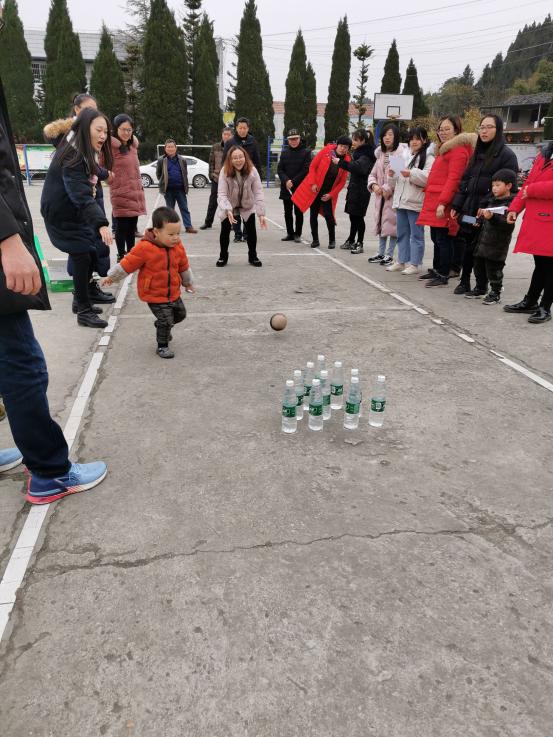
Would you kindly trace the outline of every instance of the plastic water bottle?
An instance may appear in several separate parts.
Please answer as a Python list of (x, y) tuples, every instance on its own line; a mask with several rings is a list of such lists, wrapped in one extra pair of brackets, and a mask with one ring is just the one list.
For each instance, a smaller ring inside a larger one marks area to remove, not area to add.
[(331, 418), (331, 404), (330, 383), (328, 374), (328, 370), (322, 368), (321, 373), (321, 386), (323, 397), (323, 420), (327, 420)]
[(293, 380), (287, 380), (282, 403), (282, 431), (286, 433), (294, 433), (297, 429), (296, 406), (297, 399)]
[(362, 400), (362, 391), (361, 380), (359, 374), (359, 369), (355, 368), (351, 368), (351, 377), (358, 377), (359, 379), (359, 393), (360, 397), (359, 404), (359, 417), (362, 417), (363, 413)]
[(321, 378), (321, 371), (326, 369), (326, 360), (324, 355), (322, 354), (318, 354), (317, 359), (317, 365), (315, 374), (315, 378)]
[(320, 380), (315, 378), (312, 383), (309, 401), (309, 413), (308, 426), (310, 430), (318, 431), (323, 429), (323, 398)]
[(344, 416), (344, 429), (357, 429), (359, 424), (360, 395), (359, 382), (359, 378), (356, 376), (352, 376), (349, 390), (346, 401)]
[(371, 398), (371, 402), (369, 416), (369, 425), (373, 427), (382, 427), (384, 420), (384, 413), (386, 405), (386, 377), (383, 375), (378, 375), (376, 383)]
[(306, 411), (309, 407), (309, 403), (310, 391), (312, 386), (312, 382), (314, 378), (314, 363), (308, 360), (304, 374), (304, 395), (303, 406)]
[(337, 410), (342, 408), (343, 404), (344, 375), (341, 361), (335, 361), (331, 382), (331, 409)]
[(294, 372), (294, 384), (297, 403), (296, 406), (296, 417), (298, 421), (302, 421), (304, 412), (303, 406), (304, 388), (303, 376), (301, 370), (297, 369)]

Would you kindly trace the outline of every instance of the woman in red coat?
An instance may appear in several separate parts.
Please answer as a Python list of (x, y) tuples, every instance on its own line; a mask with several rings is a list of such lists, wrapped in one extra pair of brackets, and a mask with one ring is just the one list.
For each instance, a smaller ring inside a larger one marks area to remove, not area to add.
[(458, 116), (447, 116), (440, 120), (437, 131), (439, 142), (435, 152), (436, 157), (428, 177), (422, 209), (416, 224), (430, 226), (431, 238), (434, 244), (434, 257), (433, 268), (418, 278), (426, 281), (426, 287), (447, 286), (454, 253), (454, 237), (459, 226), (451, 216), (451, 204), (466, 166), (472, 154), (476, 141), (476, 134), (462, 133), (462, 123)]
[(346, 136), (340, 136), (335, 143), (327, 144), (312, 160), (308, 173), (293, 195), (292, 200), (303, 213), (310, 208), (310, 221), (312, 236), (311, 248), (316, 248), (320, 246), (318, 234), (318, 213), (324, 214), (329, 234), (329, 249), (335, 249), (335, 211), (339, 193), (343, 188), (347, 179), (347, 171), (339, 167), (335, 160), (340, 159), (350, 162), (349, 151), (351, 144), (351, 139)]
[(134, 127), (132, 119), (127, 114), (120, 114), (115, 117), (113, 125), (115, 135), (111, 139), (114, 178), (110, 185), (112, 214), (115, 219), (115, 236), (118, 254), (118, 261), (134, 247), (138, 217), (146, 213), (145, 198), (139, 170), (138, 145), (138, 140), (133, 134)]
[[(532, 313), (527, 322), (538, 324), (551, 320), (551, 307), (553, 303), (553, 142), (550, 142), (537, 157), (524, 186), (510, 205), (507, 222), (514, 223), (518, 214), (524, 209), (525, 213), (514, 251), (534, 255), (535, 266), (528, 292), (519, 303), (504, 306), (505, 311), (511, 313)], [(537, 303), (541, 293), (541, 302)]]

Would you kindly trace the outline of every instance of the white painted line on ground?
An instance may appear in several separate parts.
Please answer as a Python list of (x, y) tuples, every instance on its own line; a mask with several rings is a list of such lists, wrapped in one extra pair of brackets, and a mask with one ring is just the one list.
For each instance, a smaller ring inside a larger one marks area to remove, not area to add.
[(440, 325), (444, 325), (445, 323), (440, 319), (432, 318), (432, 321), (436, 324)]
[(551, 392), (553, 392), (553, 384), (535, 373), (527, 369), (523, 366), (505, 357), (499, 358), (500, 362), (510, 367), (539, 385)]
[[(17, 590), (21, 585), (48, 512), (50, 504), (31, 507), (0, 582), (0, 641), (8, 624), (11, 612), (15, 603)], [(105, 353), (95, 352), (92, 356), (79, 388), (64, 429), (64, 435), (70, 452), (77, 436), (89, 398), (95, 383)], [(130, 274), (125, 280), (114, 306), (120, 309), (124, 303), (132, 277)], [(104, 333), (113, 332), (118, 316), (111, 315)], [(110, 335), (103, 335), (98, 345), (107, 345), (110, 340)]]
[(504, 355), (492, 349), (490, 349), (490, 352), (494, 355), (502, 359), (503, 357), (504, 359)]
[(426, 310), (416, 305), (413, 305), (413, 309), (419, 313), (420, 314), (425, 315), (429, 315), (429, 312)]
[(468, 343), (476, 343), (475, 339), (463, 333), (455, 333), (457, 336)]
[(390, 292), (390, 296), (406, 305), (414, 308), (415, 304), (398, 294), (393, 292)]

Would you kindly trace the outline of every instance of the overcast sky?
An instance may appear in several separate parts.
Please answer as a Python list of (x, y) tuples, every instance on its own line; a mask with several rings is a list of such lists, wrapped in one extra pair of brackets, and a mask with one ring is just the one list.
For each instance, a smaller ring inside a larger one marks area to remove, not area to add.
[[(448, 0), (440, 7), (438, 0), (396, 0), (390, 3), (369, 3), (358, 0), (342, 0), (333, 3), (322, 0), (258, 0), (257, 6), (263, 37), (264, 56), (269, 72), (274, 100), (283, 100), (291, 47), (298, 28), (302, 29), (306, 40), (307, 54), (316, 71), (318, 100), (326, 103), (335, 30), (340, 15), (347, 14), (353, 49), (364, 41), (374, 48), (368, 87), (370, 95), (379, 90), (385, 58), (393, 37), (397, 40), (402, 78), (411, 56), (418, 69), (420, 83), (425, 91), (435, 91), (446, 78), (460, 74), (468, 62), (478, 76), (484, 66), (497, 52), (506, 50), (520, 28), (533, 21), (542, 21), (551, 8), (551, 0), (536, 0), (518, 3), (514, 0)], [(68, 6), (75, 30), (83, 31), (98, 30), (104, 20), (110, 29), (123, 28), (127, 20), (124, 0), (68, 0)], [(238, 32), (243, 6), (242, 0), (204, 0), (203, 7), (214, 22), (215, 34), (230, 40)], [(45, 28), (50, 0), (17, 0), (24, 25), (30, 28)], [(169, 5), (181, 18), (184, 6), (183, 0), (168, 0)], [(358, 63), (353, 59), (350, 90), (353, 96)], [(229, 68), (231, 56), (227, 53), (224, 67)]]

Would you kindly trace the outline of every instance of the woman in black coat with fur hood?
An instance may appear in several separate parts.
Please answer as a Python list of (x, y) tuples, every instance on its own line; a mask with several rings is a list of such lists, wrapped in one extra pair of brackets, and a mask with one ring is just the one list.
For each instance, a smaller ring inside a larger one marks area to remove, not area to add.
[(338, 166), (348, 171), (350, 175), (346, 196), (345, 212), (349, 214), (350, 220), (350, 233), (347, 239), (340, 247), (344, 249), (350, 249), (353, 254), (362, 253), (365, 230), (365, 218), (370, 198), (370, 193), (367, 187), (368, 176), (376, 161), (375, 154), (374, 138), (372, 132), (360, 128), (352, 134), (352, 152), (351, 161), (339, 160)]
[(498, 115), (485, 115), (480, 122), (478, 130), (478, 137), (474, 153), (467, 166), (452, 204), (451, 215), (459, 219), (460, 225), (458, 240), (464, 247), (463, 268), (460, 282), (453, 293), (474, 297), (483, 296), (478, 288), (471, 290), (470, 279), (473, 268), (474, 252), (480, 228), (463, 221), (463, 216), (476, 217), (478, 210), (483, 208), (490, 195), (493, 175), (502, 169), (512, 170), (516, 173), (518, 169), (518, 162), (515, 154), (506, 144), (503, 134), (503, 121)]

